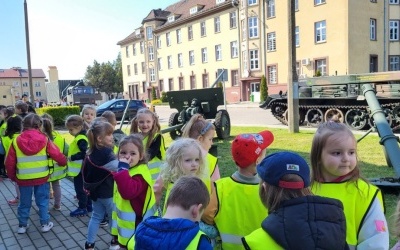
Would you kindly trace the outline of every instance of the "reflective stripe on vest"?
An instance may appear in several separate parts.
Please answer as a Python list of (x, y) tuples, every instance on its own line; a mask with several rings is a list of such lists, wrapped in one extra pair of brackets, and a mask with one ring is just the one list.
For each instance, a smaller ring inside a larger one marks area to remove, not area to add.
[(17, 139), (13, 140), (14, 150), (15, 148), (17, 162), (16, 175), (18, 179), (23, 180), (36, 179), (46, 177), (49, 175), (48, 159), (46, 149), (47, 149), (47, 145), (40, 150), (37, 154), (30, 156), (25, 155), (20, 149), (16, 143)]
[[(126, 200), (122, 198), (118, 191), (116, 184), (115, 183), (113, 200), (115, 204), (115, 208), (112, 214), (112, 222), (111, 235), (118, 235), (118, 240), (121, 245), (126, 245), (128, 241), (135, 232), (136, 215), (131, 205), (130, 200)], [(129, 174), (131, 177), (135, 175), (141, 175), (148, 185), (146, 197), (145, 202), (143, 205), (143, 211), (142, 216), (144, 220), (153, 215), (155, 210), (155, 197), (153, 189), (151, 177), (147, 164), (143, 164), (136, 166), (129, 169)]]
[[(65, 166), (59, 166), (57, 162), (52, 159), (48, 159), (50, 160), (53, 167), (53, 169), (48, 180), (50, 182), (61, 179), (65, 177), (66, 177), (67, 171), (67, 167)], [(58, 132), (54, 131), (53, 131), (53, 141), (54, 143), (60, 151), (62, 154), (64, 151), (65, 144), (65, 140)]]
[(277, 244), (275, 240), (261, 228), (259, 228), (250, 234), (244, 237), (245, 243), (249, 246), (251, 250), (259, 250), (270, 249), (279, 250), (284, 249), (278, 244)]
[(268, 214), (268, 212), (261, 202), (259, 196), (259, 184), (242, 183), (234, 180), (230, 177), (226, 177), (216, 181), (215, 184), (216, 192), (218, 200), (219, 209), (214, 219), (216, 225), (220, 233), (222, 241), (222, 249), (244, 249), (241, 240), (241, 238), (249, 234), (258, 228), (259, 228), (262, 222)]
[[(83, 160), (81, 159), (82, 160), (68, 161), (68, 164), (67, 175), (73, 177), (77, 176), (80, 173)], [(70, 144), (68, 152), (68, 158), (72, 157), (71, 156), (76, 154), (80, 152), (80, 150), (77, 144), (79, 140), (83, 140), (81, 139), (88, 141), (87, 137), (84, 135), (80, 134), (76, 136), (71, 144)]]
[[(154, 135), (153, 140), (159, 136), (161, 136), (161, 140), (160, 151), (162, 160), (157, 157), (153, 157), (155, 158), (149, 160), (148, 163), (148, 167), (150, 171), (151, 177), (153, 181), (153, 185), (154, 184), (159, 175), (160, 171), (161, 171), (161, 167), (165, 158), (165, 149), (164, 140), (161, 134), (158, 133)], [(146, 147), (148, 139), (148, 136), (147, 136), (143, 138), (143, 145)]]
[(376, 197), (378, 198), (382, 207), (382, 211), (384, 211), (383, 206), (382, 194), (377, 187), (360, 179), (356, 182), (328, 183), (314, 183), (311, 188), (313, 193), (316, 195), (332, 198), (340, 200), (343, 204), (346, 221), (346, 240), (350, 248), (351, 249), (355, 249), (358, 242), (358, 234), (364, 218), (367, 214), (372, 203)]

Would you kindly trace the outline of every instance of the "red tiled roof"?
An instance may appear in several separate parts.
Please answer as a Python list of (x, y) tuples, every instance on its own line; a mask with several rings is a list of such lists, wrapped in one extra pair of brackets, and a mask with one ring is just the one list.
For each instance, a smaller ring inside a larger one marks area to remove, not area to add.
[[(0, 78), (17, 78), (21, 77), (24, 78), (28, 78), (28, 70), (26, 69), (0, 69)], [(32, 78), (46, 78), (46, 76), (43, 71), (42, 69), (33, 69), (31, 70), (32, 74)]]

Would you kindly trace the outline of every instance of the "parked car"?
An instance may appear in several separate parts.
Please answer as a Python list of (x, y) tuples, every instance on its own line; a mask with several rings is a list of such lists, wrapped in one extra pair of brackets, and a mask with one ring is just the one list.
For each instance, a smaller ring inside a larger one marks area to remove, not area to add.
[[(112, 99), (98, 106), (96, 112), (96, 116), (99, 117), (107, 110), (111, 111), (115, 114), (117, 121), (121, 121), (127, 104), (129, 100), (125, 99)], [(130, 101), (129, 108), (124, 120), (129, 120), (133, 119), (136, 115), (137, 111), (142, 108), (147, 108), (146, 104), (143, 101), (139, 100), (131, 100)]]

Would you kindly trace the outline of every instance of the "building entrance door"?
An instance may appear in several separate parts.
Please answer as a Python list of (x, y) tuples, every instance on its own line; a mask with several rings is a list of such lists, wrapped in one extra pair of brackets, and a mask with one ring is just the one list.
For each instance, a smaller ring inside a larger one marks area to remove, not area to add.
[(253, 82), (251, 83), (250, 84), (250, 101), (255, 102), (260, 102), (260, 83), (258, 82)]

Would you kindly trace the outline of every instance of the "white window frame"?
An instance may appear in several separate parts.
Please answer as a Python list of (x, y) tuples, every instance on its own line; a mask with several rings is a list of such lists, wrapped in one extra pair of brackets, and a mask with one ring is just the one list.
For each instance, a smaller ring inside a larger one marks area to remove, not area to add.
[(171, 46), (171, 39), (170, 32), (167, 32), (166, 35), (166, 42), (167, 46)]
[(314, 5), (320, 5), (326, 3), (326, 0), (314, 0)]
[(188, 25), (188, 40), (193, 40), (193, 28), (191, 24), (189, 27)]
[(250, 70), (255, 70), (259, 69), (259, 50), (257, 49), (253, 49), (255, 50), (249, 50), (249, 56), (250, 66)]
[(326, 20), (322, 20), (324, 21), (315, 22), (315, 42), (317, 43), (321, 43), (326, 42)]
[(155, 82), (155, 69), (154, 68), (150, 68), (149, 70), (150, 82)]
[(229, 14), (230, 22), (230, 28), (233, 29), (231, 28), (235, 28), (237, 27), (236, 12), (235, 10), (234, 12), (230, 12)]
[(40, 87), (40, 82), (35, 82), (34, 85), (34, 87)]
[(137, 63), (135, 63), (134, 66), (134, 74), (137, 75), (138, 73)]
[(205, 21), (204, 21), (200, 23), (201, 34), (201, 38), (202, 37), (206, 36), (207, 32), (206, 31), (206, 25)]
[(182, 53), (178, 53), (178, 67), (183, 67), (183, 57)]
[(126, 49), (125, 54), (126, 52), (126, 58), (129, 58), (129, 45), (125, 47)]
[(267, 3), (267, 18), (271, 18), (276, 16), (275, 7), (275, 0), (268, 0)]
[(392, 41), (399, 41), (400, 25), (400, 20), (389, 20), (389, 40)]
[(231, 43), (230, 41), (231, 54), (231, 58), (237, 58), (238, 56), (239, 51), (238, 48), (238, 41), (232, 41)]
[(41, 97), (42, 95), (41, 91), (36, 91), (35, 94), (36, 97)]
[(130, 65), (127, 65), (127, 75), (130, 76), (131, 76), (131, 70)]
[(218, 16), (219, 17), (215, 17), (214, 20), (214, 32), (217, 33), (221, 32), (221, 26), (220, 17)]
[(182, 36), (181, 29), (177, 29), (176, 31), (177, 41), (178, 44), (182, 43)]
[(161, 70), (163, 69), (162, 64), (162, 58), (160, 58), (156, 59), (158, 60), (158, 70), (162, 71)]
[(153, 46), (149, 46), (148, 49), (149, 57), (149, 61), (154, 61), (154, 47)]
[(394, 56), (389, 56), (389, 71), (399, 71), (400, 69), (400, 55), (392, 55)]
[(147, 26), (149, 27), (146, 27), (146, 36), (147, 40), (149, 40), (153, 39), (153, 31), (151, 26)]
[(299, 0), (295, 0), (295, 11), (298, 11), (299, 9)]
[(159, 50), (162, 46), (162, 43), (161, 36), (157, 36), (157, 47)]
[(270, 84), (277, 84), (277, 66), (275, 65), (269, 65), (271, 66), (267, 66), (267, 70), (268, 76), (267, 83)]
[(315, 75), (319, 69), (319, 72), (320, 70), (321, 76), (326, 76), (327, 74), (327, 64), (326, 59), (319, 59), (315, 60)]
[(171, 56), (167, 56), (168, 65), (168, 69), (172, 69), (172, 56), (170, 55)]
[(189, 63), (190, 65), (194, 65), (195, 63), (195, 61), (194, 50), (190, 50), (192, 51), (189, 51)]
[(136, 43), (134, 43), (133, 46), (133, 56), (136, 56), (136, 51), (137, 53), (136, 48)]
[(142, 40), (140, 43), (140, 53), (143, 54), (144, 52), (144, 43)]
[(276, 32), (270, 32), (268, 33), (267, 34), (267, 51), (276, 51)]
[(375, 41), (377, 40), (376, 34), (377, 34), (376, 24), (377, 20), (373, 18), (370, 18), (370, 40)]
[(208, 61), (208, 59), (207, 48), (203, 48), (201, 49), (202, 59), (202, 63), (207, 63)]
[(248, 34), (249, 38), (258, 38), (258, 21), (257, 17), (249, 17), (248, 20)]
[(257, 0), (249, 0), (247, 1), (248, 5), (249, 6), (256, 5), (257, 4)]
[(215, 45), (215, 60), (217, 61), (221, 61), (222, 59), (222, 49), (221, 44), (217, 44), (219, 45)]
[(295, 29), (295, 43), (296, 47), (299, 47), (300, 45), (300, 33), (299, 26), (296, 26)]

